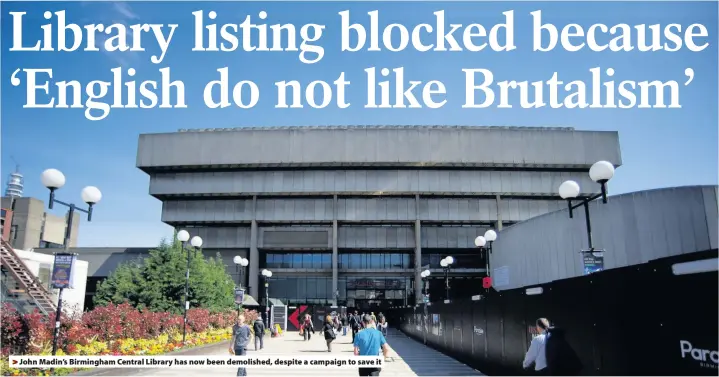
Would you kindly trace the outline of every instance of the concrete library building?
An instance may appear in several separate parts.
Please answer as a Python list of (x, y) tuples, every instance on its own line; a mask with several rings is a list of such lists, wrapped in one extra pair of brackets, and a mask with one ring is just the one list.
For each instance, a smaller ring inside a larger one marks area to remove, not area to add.
[[(557, 195), (557, 187), (566, 180), (576, 180), (584, 190), (599, 190), (586, 174), (592, 164), (603, 159), (619, 167), (621, 158), (617, 132), (578, 131), (571, 128), (463, 127), (442, 126), (380, 126), (318, 127), (262, 127), (185, 130), (173, 133), (140, 135), (136, 165), (150, 176), (150, 194), (163, 202), (162, 222), (202, 237), (205, 255), (221, 255), (234, 279), (242, 277), (250, 295), (262, 301), (265, 295), (262, 269), (273, 271), (268, 295), (289, 305), (340, 305), (368, 311), (397, 306), (413, 305), (422, 299), (422, 271), (430, 269), (429, 290), (432, 300), (471, 295), (481, 289), (481, 280), (486, 274), (486, 259), (475, 247), (474, 238), (493, 228), (501, 239), (503, 227), (567, 206)], [(107, 275), (123, 257), (90, 253), (91, 275)], [(238, 274), (232, 258), (238, 255), (250, 260), (245, 272)], [(443, 269), (440, 260), (451, 255), (455, 263)], [(444, 282), (448, 274), (450, 283), (449, 294)]]

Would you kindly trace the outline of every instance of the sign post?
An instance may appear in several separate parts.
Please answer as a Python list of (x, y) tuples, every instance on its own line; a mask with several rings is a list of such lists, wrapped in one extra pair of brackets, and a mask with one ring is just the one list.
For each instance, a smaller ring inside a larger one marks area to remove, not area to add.
[(605, 270), (604, 269), (604, 250), (598, 250), (593, 249), (589, 250), (582, 250), (584, 274), (587, 275)]
[(52, 355), (56, 355), (57, 347), (57, 342), (59, 335), (61, 322), (62, 304), (62, 298), (63, 290), (67, 288), (73, 288), (74, 279), (73, 278), (74, 266), (76, 258), (76, 254), (68, 253), (57, 253), (55, 256), (51, 279), (51, 286), (56, 289), (59, 289), (58, 296), (58, 302), (55, 320), (55, 325), (53, 334)]
[(245, 290), (241, 288), (236, 288), (235, 291), (235, 302), (238, 306), (238, 317), (242, 309), (242, 305), (244, 301), (244, 298)]

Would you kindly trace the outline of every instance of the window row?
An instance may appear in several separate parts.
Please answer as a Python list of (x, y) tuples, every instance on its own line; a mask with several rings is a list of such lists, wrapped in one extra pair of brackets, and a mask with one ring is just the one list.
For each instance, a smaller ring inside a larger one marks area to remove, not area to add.
[(286, 268), (305, 269), (309, 268), (320, 269), (332, 269), (332, 253), (267, 253), (265, 256), (265, 262), (264, 267), (272, 269), (273, 268)]
[(349, 277), (342, 279), (346, 281), (346, 289), (405, 289), (412, 286), (410, 277), (394, 277), (390, 278), (384, 277), (373, 277), (351, 278)]
[(342, 253), (339, 255), (338, 268), (341, 269), (405, 269), (412, 268), (411, 263), (411, 258), (410, 254), (391, 253)]
[(347, 299), (366, 299), (373, 300), (396, 299), (404, 299), (407, 292), (403, 290), (347, 290)]
[[(398, 253), (340, 253), (338, 257), (338, 269), (412, 269), (414, 265), (414, 255)], [(267, 268), (332, 269), (332, 253), (325, 252), (323, 253), (266, 253), (263, 267)], [(441, 268), (440, 261), (447, 256), (452, 256), (455, 261), (452, 267), (457, 268), (485, 268), (485, 253), (479, 251), (468, 253), (453, 253), (451, 249), (443, 253), (431, 252), (422, 254), (421, 266), (432, 268)]]
[[(358, 298), (371, 298), (366, 295), (378, 295), (389, 298), (404, 298), (407, 290), (412, 288), (410, 277), (378, 278), (349, 278), (343, 277), (338, 279), (338, 287), (337, 292), (332, 293), (332, 277), (272, 277), (268, 288), (270, 297), (279, 299), (283, 301), (292, 300), (306, 300), (310, 299), (329, 300), (334, 299), (336, 293), (338, 299), (344, 300), (349, 297)], [(260, 298), (264, 298), (264, 290), (260, 290)]]
[[(413, 267), (411, 255), (407, 254), (393, 253), (341, 253), (338, 257), (338, 269), (409, 269)], [(266, 253), (263, 267), (270, 268), (289, 268), (304, 269), (311, 268), (332, 269), (332, 253)]]
[(454, 260), (452, 267), (455, 268), (478, 269), (486, 267), (486, 263), (484, 253), (479, 251), (471, 253), (456, 254), (451, 252), (445, 253), (422, 253), (421, 265), (423, 269), (429, 266), (429, 268), (442, 268), (440, 263), (442, 259), (448, 256), (452, 256)]

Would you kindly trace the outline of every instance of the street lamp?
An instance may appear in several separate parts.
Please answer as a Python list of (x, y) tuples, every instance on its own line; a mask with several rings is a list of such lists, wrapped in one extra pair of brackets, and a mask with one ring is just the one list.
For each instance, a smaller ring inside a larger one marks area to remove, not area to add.
[(448, 256), (446, 257), (440, 261), (440, 264), (443, 269), (445, 276), (446, 299), (447, 303), (450, 300), (449, 295), (450, 286), (449, 283), (449, 272), (451, 268), (451, 266), (454, 262), (454, 258), (452, 256)]
[[(72, 233), (72, 228), (74, 220), (74, 215), (76, 210), (87, 214), (87, 219), (89, 223), (92, 218), (93, 206), (101, 200), (102, 195), (99, 189), (93, 186), (86, 186), (81, 192), (81, 199), (88, 205), (88, 209), (79, 208), (74, 204), (61, 201), (55, 198), (55, 191), (64, 186), (67, 181), (63, 173), (56, 169), (47, 169), (41, 175), (41, 182), (50, 192), (48, 208), (53, 209), (55, 203), (68, 207), (67, 223), (63, 243), (63, 253), (58, 253), (55, 255), (67, 256), (71, 258), (75, 255), (68, 252)], [(56, 282), (52, 282), (53, 287), (59, 289), (58, 294), (58, 301), (53, 335), (52, 356), (56, 355), (58, 338), (60, 329), (60, 321), (62, 310), (62, 296), (64, 288), (69, 288), (69, 279), (67, 284), (56, 284)]]
[[(242, 287), (242, 282), (244, 273), (244, 269), (249, 263), (248, 259), (242, 257), (238, 255), (233, 258), (233, 261), (236, 266), (237, 282), (238, 289), (242, 292), (240, 300), (244, 299), (244, 290)], [(242, 308), (242, 301), (238, 302), (238, 317)]]
[(191, 245), (195, 250), (200, 248), (203, 242), (201, 237), (195, 235), (190, 241), (190, 234), (185, 230), (180, 230), (177, 234), (177, 240), (181, 242), (182, 250), (186, 252), (187, 259), (186, 280), (184, 296), (185, 296), (185, 301), (183, 325), (183, 343), (184, 345), (186, 340), (187, 318), (187, 314), (190, 305), (189, 296), (189, 287), (190, 265), (190, 253), (191, 249), (186, 247), (186, 244), (189, 239)]
[(426, 345), (426, 338), (428, 330), (428, 305), (429, 299), (428, 288), (429, 284), (428, 279), (431, 274), (431, 270), (427, 269), (421, 272), (421, 278), (423, 279), (424, 289), (424, 296), (423, 300), (424, 304), (423, 330), (424, 342)]
[[(607, 203), (607, 194), (606, 183), (613, 177), (615, 169), (611, 163), (606, 161), (599, 161), (592, 165), (589, 171), (589, 175), (592, 180), (600, 184), (601, 189), (600, 193), (590, 197), (577, 199), (580, 193), (580, 187), (577, 182), (569, 180), (562, 183), (559, 187), (558, 191), (561, 198), (567, 200), (569, 211), (569, 217), (573, 219), (573, 210), (584, 205), (589, 251), (591, 253), (594, 249), (591, 232), (591, 225), (588, 204), (593, 201), (601, 197), (604, 204)], [(571, 202), (576, 199), (580, 203), (573, 205)]]
[(497, 238), (497, 233), (493, 230), (490, 229), (485, 232), (484, 236), (478, 236), (474, 242), (476, 247), (485, 253), (486, 265), (486, 274), (488, 278), (490, 275), (490, 267), (489, 256), (492, 252), (492, 244)]
[(264, 269), (260, 272), (265, 279), (265, 305), (266, 319), (265, 321), (266, 327), (269, 327), (269, 308), (270, 304), (269, 299), (269, 280), (272, 276), (272, 272), (268, 269)]

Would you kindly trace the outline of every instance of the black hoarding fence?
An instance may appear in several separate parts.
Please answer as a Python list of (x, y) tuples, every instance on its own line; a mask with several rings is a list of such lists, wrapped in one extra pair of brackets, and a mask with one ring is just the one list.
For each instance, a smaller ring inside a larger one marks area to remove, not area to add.
[(582, 361), (582, 375), (717, 375), (719, 362), (717, 344), (719, 299), (717, 293), (718, 276), (716, 271), (675, 276), (671, 269), (673, 264), (717, 257), (717, 250), (712, 250), (619, 269), (611, 269), (589, 275), (542, 285), (541, 293), (528, 295), (526, 289), (497, 292), (492, 291), (477, 300), (458, 300), (448, 304), (436, 303), (428, 306), (428, 314), (425, 319), (423, 306), (389, 314), (401, 320), (401, 330), (413, 338), (449, 355), (489, 375), (525, 375), (530, 373), (522, 369), (522, 362), (532, 338), (536, 334), (535, 321), (544, 316), (554, 325), (565, 329), (567, 340)]

